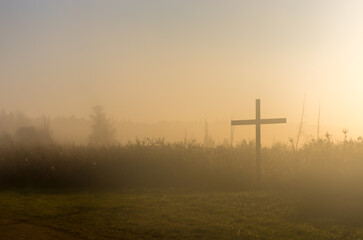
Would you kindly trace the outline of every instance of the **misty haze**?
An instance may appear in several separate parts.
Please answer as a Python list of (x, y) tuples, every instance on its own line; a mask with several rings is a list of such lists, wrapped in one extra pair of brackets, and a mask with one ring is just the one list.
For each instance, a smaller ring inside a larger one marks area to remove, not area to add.
[(86, 0), (72, 1), (2, 0), (0, 7), (0, 239), (102, 239), (363, 239), (363, 113), (360, 109), (363, 101), (363, 2), (352, 0), (283, 1), (221, 0), (135, 1), (104, 1)]

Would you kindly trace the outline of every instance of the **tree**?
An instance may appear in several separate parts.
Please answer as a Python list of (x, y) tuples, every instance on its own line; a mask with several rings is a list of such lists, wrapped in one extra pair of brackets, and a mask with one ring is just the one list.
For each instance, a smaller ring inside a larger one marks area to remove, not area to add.
[(110, 145), (115, 144), (115, 137), (116, 131), (111, 121), (107, 118), (102, 106), (97, 106), (93, 107), (93, 114), (90, 115), (92, 122), (92, 126), (91, 124), (92, 131), (90, 137), (89, 135), (89, 140), (90, 144), (95, 145), (101, 146), (104, 145)]

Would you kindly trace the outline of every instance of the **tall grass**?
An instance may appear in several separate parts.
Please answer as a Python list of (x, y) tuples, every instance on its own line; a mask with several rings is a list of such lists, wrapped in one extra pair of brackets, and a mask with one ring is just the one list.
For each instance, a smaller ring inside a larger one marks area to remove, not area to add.
[(32, 147), (28, 146), (18, 146), (14, 145), (0, 148), (0, 184), (4, 187), (8, 186), (25, 187), (155, 187), (224, 188), (249, 187), (254, 176), (254, 171), (250, 171), (254, 164), (254, 147), (252, 143), (245, 143), (235, 148), (224, 147), (206, 148), (193, 142), (185, 143), (167, 143), (161, 140), (154, 140), (147, 139), (122, 146), (97, 147), (87, 146), (71, 146), (53, 145)]
[[(99, 147), (85, 146), (65, 146), (56, 144), (45, 146), (21, 146), (13, 145), (0, 148), (0, 184), (4, 187), (8, 186), (27, 187), (153, 187), (219, 189), (246, 189), (255, 187), (255, 143), (243, 141), (233, 148), (227, 146), (205, 147), (194, 142), (168, 143), (162, 140), (146, 139), (120, 146)], [(334, 143), (328, 139), (308, 142), (296, 152), (286, 144), (276, 144), (262, 149), (263, 187), (286, 187), (308, 185), (313, 183), (318, 185), (328, 181), (333, 185), (348, 183), (358, 184), (363, 178), (363, 143), (359, 141), (347, 141)]]
[(162, 140), (145, 139), (124, 145), (103, 147), (62, 145), (34, 146), (9, 145), (0, 147), (0, 188), (40, 188), (63, 189), (67, 188), (78, 189), (135, 188), (170, 188), (221, 191), (232, 190), (273, 189), (288, 193), (302, 203), (303, 213), (322, 214), (344, 218), (357, 218), (362, 220), (363, 212), (363, 144), (362, 140), (352, 141), (333, 142), (328, 136), (323, 140), (313, 140), (305, 144), (299, 150), (293, 149), (290, 145), (278, 144), (262, 148), (262, 158), (263, 174), (262, 185), (256, 186), (255, 181), (255, 143), (243, 141), (234, 147), (226, 146), (206, 147), (193, 142), (168, 143)]

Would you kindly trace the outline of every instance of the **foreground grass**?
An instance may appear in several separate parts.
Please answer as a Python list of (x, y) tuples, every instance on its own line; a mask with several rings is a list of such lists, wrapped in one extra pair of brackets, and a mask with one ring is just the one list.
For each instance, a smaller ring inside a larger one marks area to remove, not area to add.
[(46, 193), (31, 191), (24, 191), (20, 192), (8, 191), (0, 192), (0, 218), (28, 223), (65, 232), (71, 236), (81, 239), (363, 239), (363, 228), (358, 225), (352, 226), (329, 219), (314, 217), (304, 217), (296, 202), (277, 193), (265, 192), (216, 192), (212, 193), (198, 192), (191, 192), (146, 190), (140, 191), (61, 193)]

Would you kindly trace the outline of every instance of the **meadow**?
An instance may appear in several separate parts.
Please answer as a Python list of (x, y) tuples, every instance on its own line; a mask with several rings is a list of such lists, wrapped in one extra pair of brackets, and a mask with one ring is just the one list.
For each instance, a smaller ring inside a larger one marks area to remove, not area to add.
[[(60, 192), (46, 193), (32, 190), (24, 191), (6, 191), (0, 193), (1, 204), (0, 208), (1, 214), (0, 239), (127, 239), (328, 239), (361, 239), (363, 235), (363, 227), (329, 218), (313, 217), (302, 213), (298, 207), (298, 203), (287, 196), (275, 192), (261, 191), (235, 192), (191, 192), (171, 190), (152, 190), (133, 190), (114, 192)], [(51, 237), (47, 238), (43, 237), (44, 232)], [(22, 233), (26, 233), (26, 237), (21, 238)]]
[[(97, 147), (50, 144), (46, 146), (15, 145), (1, 146), (0, 151), (0, 213), (0, 239), (22, 239), (18, 233), (28, 229), (31, 234), (48, 232), (52, 236), (63, 239), (359, 239), (363, 238), (363, 153), (363, 144), (361, 140), (335, 142), (328, 138), (310, 141), (297, 150), (286, 144), (277, 144), (262, 149), (263, 180), (258, 186), (255, 180), (255, 147), (253, 142), (242, 142), (233, 147), (225, 146), (205, 147), (194, 142), (167, 143), (162, 140), (144, 140), (117, 146)], [(38, 235), (36, 239), (44, 239)]]

